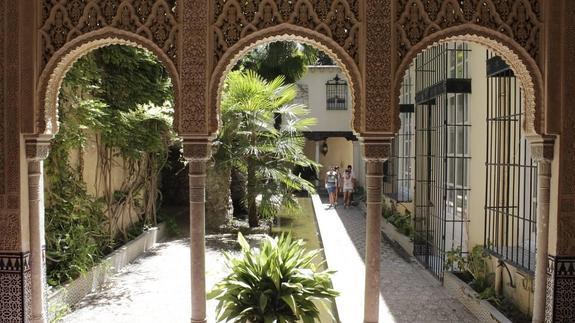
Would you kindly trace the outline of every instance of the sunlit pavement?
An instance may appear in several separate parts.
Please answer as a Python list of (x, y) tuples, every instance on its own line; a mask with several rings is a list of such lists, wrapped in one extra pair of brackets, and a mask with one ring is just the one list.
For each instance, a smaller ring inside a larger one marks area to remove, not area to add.
[[(87, 296), (76, 307), (75, 311), (64, 318), (64, 322), (146, 323), (170, 323), (189, 322), (191, 310), (190, 299), (190, 272), (189, 239), (181, 239), (161, 244), (125, 268), (111, 279), (102, 290)], [(209, 290), (228, 273), (223, 253), (239, 254), (235, 235), (212, 235), (206, 237), (206, 283)], [(216, 322), (215, 315), (216, 301), (209, 301), (207, 306), (208, 322)], [(250, 243), (255, 244), (262, 236), (249, 236)]]
[[(382, 241), (380, 310), (379, 314), (380, 322), (476, 322), (475, 318), (468, 312), (460, 302), (450, 296), (440, 283), (418, 264), (400, 257), (387, 241)], [(313, 198), (314, 207), (328, 266), (332, 270), (337, 270), (332, 280), (335, 289), (342, 293), (336, 300), (340, 320), (344, 323), (354, 323), (363, 322), (363, 307), (365, 267), (363, 259), (365, 251), (365, 215), (357, 206), (346, 209), (341, 206), (336, 209), (330, 208), (316, 194)]]

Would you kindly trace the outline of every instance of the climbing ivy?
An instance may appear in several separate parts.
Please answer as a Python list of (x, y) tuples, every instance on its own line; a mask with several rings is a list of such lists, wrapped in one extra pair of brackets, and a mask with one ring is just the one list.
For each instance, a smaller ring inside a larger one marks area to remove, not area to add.
[[(46, 161), (46, 232), (48, 283), (54, 286), (74, 278), (91, 267), (103, 256), (119, 244), (141, 233), (145, 227), (156, 224), (156, 212), (160, 194), (158, 189), (159, 173), (168, 156), (168, 149), (174, 138), (171, 128), (173, 112), (172, 105), (171, 83), (165, 70), (152, 54), (140, 49), (123, 46), (110, 46), (96, 50), (80, 59), (68, 73), (63, 83), (59, 103), (60, 130), (53, 140), (50, 155)], [(96, 158), (95, 194), (89, 194), (83, 175), (83, 158)], [(125, 174), (119, 189), (114, 189), (112, 169), (117, 166), (120, 160)], [(125, 209), (135, 210), (137, 220), (127, 227), (122, 223), (122, 214)], [(97, 156), (84, 155), (87, 144), (95, 144)], [(74, 167), (70, 161), (70, 153), (77, 152), (79, 162)]]

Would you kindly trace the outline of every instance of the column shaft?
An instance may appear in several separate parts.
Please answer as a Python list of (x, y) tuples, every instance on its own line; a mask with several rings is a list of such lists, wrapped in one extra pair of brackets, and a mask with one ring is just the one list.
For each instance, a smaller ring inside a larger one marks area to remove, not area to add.
[(537, 199), (537, 219), (536, 262), (535, 275), (534, 298), (533, 322), (544, 322), (545, 318), (546, 292), (547, 269), (548, 257), (549, 219), (550, 192), (551, 178), (551, 162), (547, 160), (538, 160)]
[(205, 196), (206, 174), (206, 160), (190, 160), (189, 165), (190, 206), (190, 242), (191, 264), (191, 292), (192, 312), (191, 323), (206, 323), (206, 294), (205, 271)]
[(45, 254), (45, 236), (43, 194), (43, 161), (40, 159), (28, 159), (28, 179), (29, 213), (30, 245), (31, 254), (30, 255), (30, 264), (32, 279), (31, 283), (32, 297), (32, 322), (43, 323), (47, 321), (46, 308), (46, 277)]
[(368, 160), (366, 172), (367, 199), (366, 232), (366, 245), (365, 264), (366, 268), (365, 277), (365, 288), (364, 321), (367, 323), (373, 323), (378, 322), (379, 308), (380, 276), (380, 258), (381, 232), (380, 228), (381, 218), (382, 190), (383, 166), (383, 161), (377, 160)]

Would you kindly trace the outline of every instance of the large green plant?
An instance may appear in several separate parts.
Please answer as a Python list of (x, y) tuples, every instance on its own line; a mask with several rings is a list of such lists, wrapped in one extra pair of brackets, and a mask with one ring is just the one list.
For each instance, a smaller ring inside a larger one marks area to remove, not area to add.
[[(301, 131), (314, 124), (316, 119), (306, 117), (308, 111), (306, 107), (300, 104), (290, 104), (297, 94), (294, 85), (284, 85), (283, 78), (279, 77), (270, 82), (266, 81), (254, 72), (247, 72), (232, 72), (227, 76), (221, 104), (223, 126), (216, 140), (218, 148), (215, 154), (216, 167), (231, 167), (239, 169), (247, 175), (247, 193), (246, 202), (248, 209), (249, 223), (251, 227), (258, 226), (260, 216), (269, 217), (274, 215), (281, 206), (293, 206), (297, 204), (292, 192), (296, 190), (306, 190), (311, 192), (315, 190), (313, 184), (291, 172), (296, 167), (316, 167), (317, 165), (303, 154), (304, 140)], [(281, 127), (276, 127), (276, 113), (283, 117)], [(257, 203), (257, 196), (261, 197), (261, 202)]]
[(242, 249), (242, 257), (235, 259), (228, 257), (228, 262), (232, 272), (209, 293), (209, 298), (218, 300), (217, 313), (218, 320), (256, 323), (279, 322), (295, 322), (299, 320), (306, 322), (316, 322), (319, 318), (320, 310), (317, 305), (323, 306), (326, 312), (331, 313), (327, 304), (340, 294), (331, 287), (330, 276), (332, 271), (319, 271), (314, 259), (320, 251), (306, 251), (303, 240), (293, 240), (290, 235), (282, 235), (278, 238), (268, 238), (262, 242), (260, 250), (252, 250), (247, 242), (240, 233), (238, 239)]

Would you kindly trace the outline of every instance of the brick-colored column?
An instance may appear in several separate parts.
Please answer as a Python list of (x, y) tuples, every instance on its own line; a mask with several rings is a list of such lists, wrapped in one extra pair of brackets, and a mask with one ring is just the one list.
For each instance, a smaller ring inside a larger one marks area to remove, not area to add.
[(550, 199), (551, 177), (551, 164), (553, 157), (554, 140), (547, 138), (537, 138), (531, 141), (532, 156), (537, 163), (537, 239), (534, 296), (533, 322), (541, 323), (545, 320), (546, 290), (549, 234), (549, 213)]
[(45, 249), (44, 203), (43, 166), (43, 160), (48, 156), (49, 148), (49, 142), (45, 140), (32, 139), (26, 141), (26, 151), (28, 179), (28, 196), (29, 218), (30, 242), (30, 258), (32, 301), (32, 322), (37, 323), (42, 323), (47, 322), (46, 289), (46, 272)]
[(191, 266), (191, 302), (192, 308), (191, 323), (206, 323), (206, 294), (205, 271), (205, 197), (206, 175), (206, 165), (211, 152), (211, 143), (206, 139), (200, 140), (184, 140), (184, 157), (188, 160), (189, 166), (190, 210), (190, 244)]
[(381, 231), (380, 227), (381, 221), (382, 195), (383, 165), (384, 160), (388, 157), (390, 148), (390, 141), (368, 141), (364, 142), (364, 155), (366, 162), (366, 198), (367, 204), (366, 227), (365, 282), (364, 317), (364, 323), (377, 323), (379, 319), (380, 270), (381, 238)]

